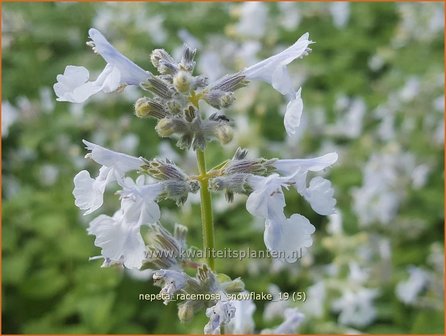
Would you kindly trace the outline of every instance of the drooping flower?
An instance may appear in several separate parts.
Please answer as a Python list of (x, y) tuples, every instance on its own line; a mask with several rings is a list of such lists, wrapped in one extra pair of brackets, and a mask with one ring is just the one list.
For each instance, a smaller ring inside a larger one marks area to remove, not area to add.
[(235, 315), (235, 308), (232, 301), (227, 301), (219, 300), (215, 305), (211, 307), (206, 309), (206, 315), (209, 319), (209, 322), (205, 325), (204, 330), (204, 334), (220, 334), (221, 330), (221, 326), (228, 324)]
[(261, 80), (270, 84), (283, 95), (287, 95), (288, 102), (285, 114), (284, 123), (288, 135), (294, 134), (299, 125), (303, 107), (303, 103), (301, 97), (301, 87), (296, 91), (293, 86), (292, 81), (287, 69), (287, 65), (297, 58), (301, 58), (308, 54), (311, 50), (308, 46), (313, 42), (309, 39), (309, 34), (305, 32), (293, 45), (281, 52), (257, 63), (245, 69), (240, 73), (250, 80)]
[(294, 98), (288, 102), (284, 118), (284, 124), (286, 131), (288, 135), (292, 135), (296, 133), (297, 128), (299, 127), (303, 109), (303, 102), (301, 96), (301, 87), (295, 94)]
[(290, 262), (294, 262), (302, 256), (302, 249), (312, 246), (311, 234), (315, 231), (314, 226), (304, 217), (296, 213), (289, 218), (284, 215), (285, 200), (282, 187), (287, 187), (293, 182), (293, 176), (289, 177), (281, 177), (275, 173), (267, 177), (264, 177), (252, 175), (248, 177), (247, 182), (253, 188), (253, 192), (249, 196), (246, 205), (248, 211), (253, 215), (265, 218), (265, 227), (264, 238), (265, 244), (270, 251), (275, 251), (278, 259)]
[(174, 270), (166, 270), (162, 269), (157, 271), (153, 275), (153, 279), (156, 285), (161, 285), (162, 283), (162, 288), (160, 294), (164, 299), (164, 304), (167, 305), (173, 297), (173, 295), (185, 287), (188, 279), (188, 275), (183, 272)]
[(276, 160), (273, 164), (278, 173), (287, 176), (293, 175), (292, 180), (296, 189), (310, 204), (314, 211), (322, 215), (329, 215), (333, 213), (336, 202), (333, 196), (334, 192), (331, 185), (331, 182), (319, 176), (313, 178), (310, 182), (309, 186), (307, 188), (307, 175), (309, 171), (316, 172), (320, 171), (333, 164), (337, 161), (338, 157), (337, 153), (333, 152), (322, 156), (310, 159), (300, 159)]
[(75, 204), (82, 210), (86, 210), (85, 215), (89, 214), (101, 207), (103, 203), (103, 196), (106, 186), (110, 183), (114, 181), (120, 182), (124, 176), (128, 171), (137, 170), (145, 162), (141, 159), (121, 153), (112, 151), (87, 141), (83, 140), (86, 148), (91, 151), (87, 156), (103, 166), (100, 169), (99, 174), (96, 179), (91, 178), (89, 172), (85, 170), (78, 173), (74, 178), (74, 186), (73, 194), (75, 197)]
[(63, 74), (57, 76), (57, 82), (53, 87), (59, 101), (65, 101), (75, 103), (82, 103), (91, 96), (101, 91), (108, 93), (115, 91), (121, 87), (127, 85), (138, 85), (152, 75), (147, 72), (134, 63), (114, 48), (98, 30), (91, 28), (89, 31), (89, 36), (92, 41), (86, 43), (91, 46), (96, 53), (100, 54), (107, 64), (97, 79), (93, 81), (89, 81), (90, 74), (86, 67), (68, 65)]
[(291, 79), (288, 73), (286, 66), (297, 58), (302, 57), (308, 54), (310, 50), (309, 45), (314, 42), (308, 40), (309, 34), (305, 33), (290, 47), (279, 53), (257, 63), (245, 69), (241, 72), (247, 79), (254, 80), (261, 80), (270, 84), (278, 91), (284, 95), (292, 94), (294, 90), (292, 86)]

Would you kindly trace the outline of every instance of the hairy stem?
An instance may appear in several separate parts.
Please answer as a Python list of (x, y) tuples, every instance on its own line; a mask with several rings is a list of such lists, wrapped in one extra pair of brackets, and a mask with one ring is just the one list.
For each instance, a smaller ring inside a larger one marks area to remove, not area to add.
[(199, 177), (200, 188), (201, 204), (202, 234), (203, 232), (203, 245), (205, 252), (207, 256), (207, 262), (211, 270), (215, 271), (214, 252), (215, 243), (214, 234), (213, 215), (211, 194), (208, 188), (208, 177), (206, 169), (205, 151), (197, 150), (196, 152), (197, 158), (197, 162), (200, 176)]

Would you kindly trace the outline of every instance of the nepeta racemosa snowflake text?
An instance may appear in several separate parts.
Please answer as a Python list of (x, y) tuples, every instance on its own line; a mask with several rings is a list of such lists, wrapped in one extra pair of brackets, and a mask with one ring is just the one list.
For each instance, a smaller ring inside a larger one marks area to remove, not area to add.
[[(186, 321), (202, 309), (210, 320), (204, 328), (204, 333), (230, 332), (237, 325), (250, 322), (242, 308), (246, 303), (231, 299), (231, 294), (244, 292), (243, 281), (216, 272), (213, 255), (207, 256), (206, 263), (200, 263), (189, 259), (182, 251), (188, 250), (186, 239), (187, 227), (176, 224), (173, 235), (161, 225), (158, 201), (172, 198), (180, 208), (190, 193), (200, 192), (203, 239), (203, 248), (214, 250), (215, 244), (211, 192), (223, 192), (230, 203), (235, 193), (247, 195), (246, 210), (253, 215), (265, 220), (264, 242), (269, 251), (276, 252), (279, 259), (295, 263), (301, 250), (311, 246), (315, 228), (306, 217), (296, 213), (288, 217), (284, 214), (285, 200), (283, 189), (294, 189), (321, 215), (333, 214), (335, 204), (331, 182), (319, 176), (308, 179), (309, 172), (319, 172), (337, 162), (337, 153), (331, 153), (311, 159), (280, 159), (248, 158), (246, 150), (239, 148), (232, 157), (211, 169), (206, 168), (205, 148), (209, 141), (217, 141), (223, 145), (231, 141), (233, 122), (225, 112), (234, 102), (236, 92), (256, 80), (267, 82), (288, 99), (284, 120), (285, 131), (293, 135), (299, 125), (303, 107), (300, 88), (294, 89), (287, 67), (289, 63), (308, 54), (310, 42), (308, 33), (299, 38), (292, 46), (273, 56), (233, 74), (226, 75), (212, 83), (203, 75), (194, 75), (196, 51), (185, 45), (180, 59), (175, 59), (163, 49), (154, 50), (150, 58), (159, 75), (144, 70), (115, 49), (98, 30), (90, 28), (88, 45), (106, 61), (106, 67), (95, 80), (90, 80), (89, 70), (80, 66), (67, 66), (63, 74), (58, 76), (54, 89), (59, 101), (81, 103), (99, 92), (111, 93), (122, 90), (128, 85), (138, 86), (148, 94), (135, 102), (135, 115), (140, 118), (153, 118), (157, 120), (156, 132), (162, 137), (176, 139), (178, 148), (195, 150), (197, 159), (197, 172), (184, 171), (169, 159), (138, 158), (114, 151), (84, 140), (88, 152), (86, 156), (100, 165), (97, 175), (93, 178), (86, 169), (75, 175), (73, 193), (76, 205), (87, 214), (95, 212), (102, 206), (105, 191), (110, 184), (118, 185), (121, 206), (112, 217), (102, 214), (91, 221), (87, 231), (95, 237), (95, 245), (100, 248), (104, 267), (119, 265), (132, 269), (152, 269), (154, 283), (162, 288), (160, 294), (167, 305), (175, 295), (184, 294), (178, 309), (179, 320)], [(286, 321), (275, 330), (281, 333), (292, 333), (303, 316), (292, 308), (287, 314)], [(219, 111), (206, 117), (199, 107), (202, 100)], [(148, 226), (150, 235), (145, 239), (140, 232), (143, 225)], [(127, 175), (132, 172), (139, 172), (139, 177), (135, 180)], [(195, 270), (195, 276), (188, 274), (189, 269)]]

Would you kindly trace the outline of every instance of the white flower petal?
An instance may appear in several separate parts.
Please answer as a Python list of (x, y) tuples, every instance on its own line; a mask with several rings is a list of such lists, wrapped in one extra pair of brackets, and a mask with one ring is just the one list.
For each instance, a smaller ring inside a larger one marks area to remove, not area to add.
[(106, 186), (113, 178), (111, 170), (105, 167), (100, 169), (100, 173), (96, 179), (91, 178), (88, 171), (84, 170), (78, 173), (74, 178), (74, 186), (73, 194), (75, 198), (75, 205), (82, 210), (88, 210), (83, 214), (85, 215), (89, 214), (101, 207), (103, 203), (103, 196)]
[(122, 175), (129, 171), (138, 170), (143, 163), (144, 163), (142, 159), (138, 158), (125, 154), (113, 151), (100, 146), (90, 142), (83, 140), (84, 144), (86, 145), (86, 149), (91, 151), (90, 157), (95, 161), (100, 164), (107, 167), (111, 167), (115, 169), (118, 173)]
[(153, 280), (157, 282), (162, 281), (163, 286), (160, 293), (164, 297), (168, 296), (163, 303), (167, 305), (173, 295), (178, 291), (182, 289), (186, 286), (187, 282), (187, 275), (183, 272), (172, 270), (162, 269), (157, 271), (153, 275)]
[(145, 71), (116, 50), (97, 29), (90, 29), (89, 32), (90, 37), (93, 41), (95, 51), (97, 52), (106, 60), (107, 64), (101, 73), (95, 81), (89, 81), (89, 71), (84, 67), (67, 65), (63, 75), (57, 75), (57, 83), (54, 84), (53, 88), (57, 96), (57, 101), (65, 101), (75, 103), (81, 103), (87, 100), (91, 96), (101, 91), (108, 93), (113, 92), (123, 85), (138, 85), (152, 75)]
[[(248, 79), (253, 80), (262, 80), (267, 82), (271, 84), (273, 83), (273, 75), (278, 67), (285, 66), (292, 62), (295, 59), (304, 56), (308, 51), (308, 46), (314, 42), (308, 40), (309, 34), (305, 33), (291, 46), (283, 51), (264, 60), (249, 67), (242, 71), (242, 72)], [(284, 70), (283, 68), (279, 70), (282, 74)], [(276, 81), (276, 85), (280, 86)], [(278, 79), (276, 74), (275, 79)]]
[(293, 174), (297, 171), (301, 172), (310, 171), (320, 171), (333, 164), (337, 161), (338, 155), (335, 151), (322, 156), (310, 159), (293, 159), (277, 160), (272, 164), (277, 170), (280, 174), (287, 175)]
[(120, 87), (121, 83), (121, 74), (118, 68), (109, 64), (108, 63), (102, 72), (94, 83), (95, 84), (104, 92), (106, 93), (110, 93), (115, 91)]
[(125, 231), (126, 237), (123, 248), (124, 266), (130, 269), (137, 269), (141, 268), (144, 259), (146, 254), (146, 247), (138, 226), (138, 227)]
[(286, 217), (283, 213), (283, 209), (285, 206), (285, 199), (282, 190), (282, 183), (284, 183), (288, 180), (279, 177), (276, 173), (267, 177), (251, 176), (248, 178), (248, 182), (254, 189), (247, 199), (246, 206), (247, 210), (253, 215), (262, 217), (268, 219), (279, 221)]
[(207, 323), (204, 328), (204, 334), (220, 334), (221, 328), (222, 325), (226, 325), (234, 317), (235, 313), (235, 308), (231, 301), (218, 301), (216, 305), (206, 309), (206, 315), (211, 320)]
[(295, 334), (297, 329), (304, 319), (304, 315), (300, 312), (299, 312), (297, 308), (289, 308), (285, 310), (284, 315), (284, 322), (281, 323), (278, 327), (274, 328), (271, 332), (273, 334)]
[(123, 216), (122, 211), (119, 211), (112, 217), (104, 215), (100, 215), (91, 222), (88, 229), (88, 233), (96, 236), (95, 245), (101, 248), (101, 252), (103, 257), (115, 262), (122, 261), (127, 268), (140, 268), (145, 257), (145, 244), (143, 240), (138, 227), (130, 226), (125, 223)]
[(155, 201), (156, 199), (163, 190), (163, 184), (162, 182), (146, 185), (138, 185), (138, 182), (142, 182), (140, 178), (135, 184), (130, 178), (126, 178), (123, 184), (124, 188), (121, 192), (122, 202), (121, 208), (123, 209), (127, 223), (137, 223), (138, 226), (155, 223), (159, 221), (160, 217), (160, 210), (158, 205)]
[(119, 71), (121, 78), (121, 82), (125, 84), (132, 85), (138, 85), (145, 80), (151, 75), (145, 71), (125, 56), (115, 49), (97, 29), (91, 28), (89, 31), (89, 35), (94, 43), (94, 50), (103, 57), (105, 61), (109, 64), (113, 65)]
[(311, 234), (315, 232), (315, 227), (310, 223), (308, 219), (303, 216), (298, 214), (294, 214), (289, 218), (279, 222), (267, 221), (264, 234), (264, 238), (265, 244), (270, 251), (277, 251), (279, 259), (292, 263), (302, 256), (304, 249), (310, 247), (312, 244), (312, 239)]
[(312, 209), (321, 215), (330, 215), (334, 213), (335, 209), (336, 201), (333, 196), (334, 192), (332, 185), (330, 181), (319, 176), (317, 176), (311, 180), (308, 188), (304, 196), (306, 200), (310, 203)]
[(299, 127), (303, 109), (303, 102), (301, 98), (301, 88), (296, 92), (295, 98), (293, 98), (287, 105), (287, 106), (284, 118), (284, 123), (286, 131), (288, 135), (292, 135), (296, 133), (296, 129)]
[[(244, 299), (245, 300), (237, 300), (231, 301), (235, 309), (235, 316), (230, 321), (225, 328), (225, 333), (230, 334), (252, 334), (254, 331), (255, 325), (253, 317), (256, 307), (253, 301)], [(249, 294), (247, 291), (242, 294)]]
[(292, 81), (288, 72), (287, 69), (286, 65), (281, 65), (276, 68), (272, 74), (271, 83), (274, 89), (281, 93), (283, 95), (291, 95), (293, 91), (293, 86)]
[(89, 77), (89, 73), (87, 69), (83, 67), (73, 66), (67, 66), (63, 74), (57, 75), (57, 83), (53, 84), (53, 88), (57, 96), (57, 101), (64, 101), (76, 103), (81, 103), (88, 99), (91, 95), (95, 94), (101, 90), (101, 87), (94, 82), (88, 82)]

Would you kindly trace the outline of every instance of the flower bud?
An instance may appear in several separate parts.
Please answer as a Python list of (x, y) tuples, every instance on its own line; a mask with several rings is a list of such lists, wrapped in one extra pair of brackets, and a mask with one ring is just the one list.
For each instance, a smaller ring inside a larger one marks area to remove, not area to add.
[(160, 137), (168, 137), (174, 134), (175, 133), (179, 133), (181, 134), (186, 132), (187, 131), (187, 127), (186, 122), (178, 118), (172, 118), (166, 117), (162, 119), (161, 118), (155, 128)]
[(150, 91), (161, 98), (168, 100), (169, 99), (173, 97), (174, 91), (172, 87), (169, 87), (169, 83), (166, 82), (160, 78), (156, 77), (152, 77), (143, 82), (140, 84), (141, 88), (147, 91)]
[(167, 112), (161, 104), (146, 97), (142, 97), (137, 100), (135, 104), (135, 112), (136, 116), (140, 118), (153, 117), (157, 119), (161, 119), (167, 116)]
[(195, 64), (194, 58), (196, 53), (196, 49), (192, 49), (188, 46), (185, 44), (183, 48), (183, 52), (182, 57), (180, 64), (181, 68), (187, 71), (192, 72), (194, 68), (196, 63)]
[(224, 289), (226, 292), (231, 294), (234, 293), (238, 293), (244, 291), (245, 287), (245, 285), (243, 281), (239, 278), (237, 278), (235, 279), (221, 284)]
[(212, 85), (211, 90), (219, 90), (225, 92), (233, 92), (237, 90), (246, 86), (249, 82), (250, 81), (246, 80), (246, 76), (239, 73), (238, 73), (230, 75), (226, 75), (224, 76)]
[(214, 129), (214, 134), (221, 144), (226, 144), (230, 142), (232, 140), (233, 136), (233, 131), (231, 126), (225, 123), (221, 123)]
[(150, 58), (152, 63), (157, 69), (161, 74), (175, 73), (176, 71), (175, 61), (173, 57), (163, 49), (155, 49), (151, 54)]
[(248, 187), (247, 182), (248, 175), (243, 173), (229, 175), (217, 177), (209, 180), (209, 189), (214, 191), (229, 190), (236, 193), (244, 193), (248, 190), (246, 188)]
[(234, 101), (235, 99), (233, 93), (220, 90), (209, 90), (203, 97), (203, 98), (207, 103), (213, 107), (218, 109), (222, 108), (226, 108), (230, 106)]
[(189, 92), (191, 85), (192, 80), (192, 76), (188, 72), (184, 71), (180, 71), (174, 76), (173, 81), (174, 87), (179, 91), (183, 93), (185, 93)]
[(143, 164), (142, 169), (154, 178), (158, 180), (181, 180), (185, 181), (187, 179), (187, 175), (170, 160), (163, 161), (158, 159), (150, 160), (151, 161), (146, 160), (144, 166)]
[(179, 305), (178, 306), (178, 317), (181, 322), (186, 322), (191, 320), (194, 315), (195, 311), (194, 306), (193, 308), (194, 304), (192, 301), (187, 301)]
[(164, 185), (164, 190), (161, 196), (161, 198), (174, 200), (178, 206), (182, 205), (187, 200), (188, 194), (190, 191), (188, 182), (176, 180), (168, 180)]

